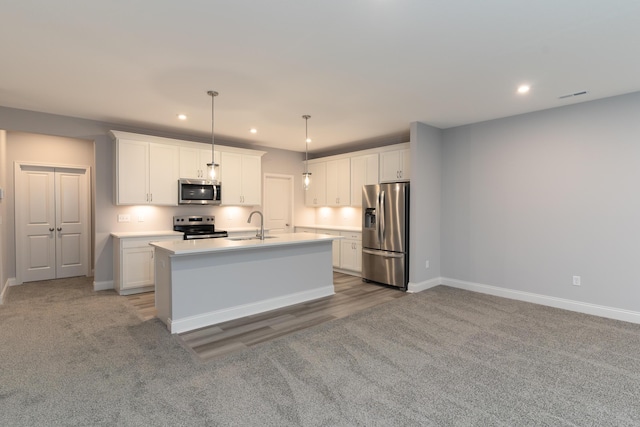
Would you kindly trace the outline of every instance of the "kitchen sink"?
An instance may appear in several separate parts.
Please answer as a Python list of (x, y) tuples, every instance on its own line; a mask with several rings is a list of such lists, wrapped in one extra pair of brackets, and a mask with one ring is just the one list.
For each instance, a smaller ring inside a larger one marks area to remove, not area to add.
[[(235, 241), (254, 240), (260, 240), (258, 237), (254, 236), (243, 236), (239, 237), (228, 237), (227, 240)], [(265, 236), (264, 239), (267, 239), (276, 238), (276, 236)]]

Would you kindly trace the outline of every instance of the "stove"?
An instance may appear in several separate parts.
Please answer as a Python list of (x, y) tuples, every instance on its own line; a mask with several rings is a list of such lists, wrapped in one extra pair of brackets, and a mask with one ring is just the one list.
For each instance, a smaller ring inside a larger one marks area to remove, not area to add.
[(227, 231), (215, 231), (215, 216), (200, 216), (186, 215), (184, 216), (173, 216), (173, 227), (174, 231), (183, 232), (185, 240), (229, 237)]

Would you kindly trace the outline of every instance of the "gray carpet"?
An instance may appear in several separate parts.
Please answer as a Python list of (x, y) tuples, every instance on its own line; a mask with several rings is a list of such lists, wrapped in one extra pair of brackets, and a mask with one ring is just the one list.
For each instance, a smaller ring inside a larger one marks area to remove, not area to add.
[(142, 322), (127, 301), (111, 292), (93, 292), (86, 278), (23, 285), (11, 289), (6, 304), (0, 307), (0, 426), (106, 425), (141, 426), (446, 426), (539, 426), (640, 426), (640, 326), (440, 286), (238, 353), (205, 363), (198, 362), (157, 320)]

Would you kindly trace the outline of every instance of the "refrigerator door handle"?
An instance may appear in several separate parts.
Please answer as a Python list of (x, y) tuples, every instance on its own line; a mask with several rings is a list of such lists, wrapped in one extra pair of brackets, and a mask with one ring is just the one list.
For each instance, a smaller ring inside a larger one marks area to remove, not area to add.
[(377, 256), (381, 256), (389, 258), (401, 258), (406, 254), (402, 253), (397, 253), (384, 251), (365, 249), (363, 249), (362, 252), (368, 254)]
[(379, 196), (380, 202), (380, 209), (378, 214), (380, 219), (379, 223), (380, 235), (379, 237), (380, 245), (383, 245), (386, 229), (385, 220), (386, 222), (385, 213), (385, 191), (381, 191)]

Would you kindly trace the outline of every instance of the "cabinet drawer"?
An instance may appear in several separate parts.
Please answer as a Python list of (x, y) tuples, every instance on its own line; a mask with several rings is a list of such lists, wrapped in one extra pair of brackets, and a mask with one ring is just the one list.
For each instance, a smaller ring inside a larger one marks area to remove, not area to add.
[(180, 235), (174, 236), (159, 236), (153, 237), (123, 238), (121, 241), (121, 249), (148, 247), (150, 242), (162, 241), (173, 240), (182, 240), (184, 236)]
[(362, 236), (361, 232), (346, 232), (344, 231), (339, 234), (347, 239), (356, 240), (362, 241)]
[(296, 232), (313, 233), (315, 234), (316, 233), (316, 229), (312, 228), (302, 227), (297, 227), (295, 228)]

